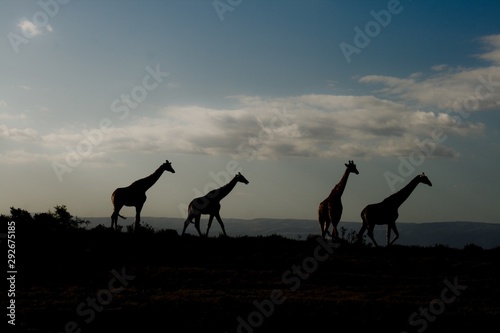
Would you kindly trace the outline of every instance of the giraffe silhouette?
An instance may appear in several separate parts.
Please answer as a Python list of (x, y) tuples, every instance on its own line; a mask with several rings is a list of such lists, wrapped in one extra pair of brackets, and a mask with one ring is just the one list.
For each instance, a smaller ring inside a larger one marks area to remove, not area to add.
[[(350, 160), (347, 165), (345, 163), (346, 169), (340, 181), (332, 190), (328, 197), (320, 203), (318, 210), (318, 217), (323, 238), (325, 238), (326, 234), (330, 234), (331, 238), (338, 238), (338, 233), (337, 226), (340, 220), (342, 214), (343, 208), (341, 200), (341, 197), (344, 191), (350, 173), (359, 174), (355, 164)], [(331, 235), (329, 231), (330, 223), (333, 228)]]
[(136, 208), (135, 230), (137, 230), (140, 224), (140, 213), (147, 198), (146, 195), (146, 191), (153, 186), (165, 171), (176, 173), (167, 159), (157, 170), (147, 177), (137, 180), (127, 187), (121, 188), (117, 188), (112, 194), (111, 199), (114, 209), (111, 219), (111, 229), (117, 229), (117, 223), (118, 217), (126, 218), (119, 214), (120, 211), (123, 206), (132, 206)]
[(186, 229), (190, 223), (194, 223), (200, 238), (202, 235), (200, 228), (200, 220), (202, 214), (209, 214), (209, 219), (206, 234), (207, 238), (214, 217), (217, 219), (225, 236), (227, 236), (224, 225), (219, 213), (221, 208), (220, 201), (231, 192), (238, 182), (249, 184), (248, 180), (239, 172), (229, 183), (217, 189), (212, 190), (204, 196), (193, 199), (188, 206), (188, 216), (184, 224), (182, 235), (184, 235)]
[[(404, 188), (388, 197), (379, 203), (367, 205), (361, 212), (362, 222), (362, 226), (358, 234), (358, 241), (361, 241), (364, 232), (368, 229), (368, 235), (376, 247), (379, 247), (373, 236), (373, 232), (375, 225), (387, 225), (386, 240), (387, 238), (387, 246), (392, 245), (399, 237), (399, 233), (396, 227), (395, 222), (399, 216), (398, 209), (406, 200), (417, 186), (417, 185), (422, 183), (432, 187), (432, 184), (426, 175), (424, 173), (418, 175), (407, 184)], [(390, 240), (391, 234), (391, 230), (394, 231), (395, 235), (392, 241)]]

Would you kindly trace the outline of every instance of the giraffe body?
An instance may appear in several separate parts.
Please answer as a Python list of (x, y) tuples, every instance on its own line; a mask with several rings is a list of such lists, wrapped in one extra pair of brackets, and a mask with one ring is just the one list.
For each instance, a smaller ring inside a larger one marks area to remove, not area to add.
[(238, 173), (229, 183), (218, 189), (215, 189), (206, 194), (205, 196), (196, 198), (191, 201), (188, 207), (188, 216), (184, 224), (182, 235), (185, 233), (186, 229), (190, 223), (194, 223), (199, 236), (202, 236), (200, 225), (201, 215), (209, 215), (209, 219), (207, 229), (205, 236), (207, 237), (214, 218), (218, 221), (225, 236), (227, 236), (223, 222), (220, 216), (220, 210), (221, 206), (220, 201), (229, 194), (238, 182), (241, 182), (245, 184), (249, 183), (244, 176)]
[(136, 211), (135, 228), (137, 229), (140, 224), (140, 214), (147, 198), (146, 195), (146, 191), (155, 184), (158, 179), (160, 178), (164, 171), (175, 172), (170, 163), (167, 159), (166, 163), (162, 164), (154, 173), (147, 177), (137, 180), (127, 187), (117, 188), (112, 194), (111, 199), (114, 209), (111, 218), (111, 229), (117, 229), (117, 223), (118, 217), (126, 218), (119, 214), (119, 213), (123, 206), (135, 207)]
[[(395, 223), (399, 216), (398, 210), (401, 205), (410, 195), (419, 183), (423, 183), (429, 186), (433, 185), (424, 173), (415, 177), (412, 181), (399, 191), (388, 197), (379, 203), (367, 205), (361, 212), (362, 226), (358, 234), (358, 239), (360, 241), (365, 231), (368, 230), (368, 236), (373, 241), (374, 245), (378, 247), (378, 245), (374, 237), (373, 233), (375, 225), (387, 225), (386, 238), (387, 242), (387, 246), (391, 245), (400, 237)], [(394, 231), (395, 237), (391, 240), (391, 231)]]
[[(323, 238), (325, 238), (326, 234), (330, 234), (331, 238), (338, 238), (338, 233), (337, 226), (341, 218), (343, 210), (341, 199), (343, 193), (350, 173), (360, 174), (352, 160), (346, 165), (345, 163), (346, 169), (343, 176), (340, 181), (332, 190), (328, 197), (320, 203), (318, 210), (318, 218)], [(332, 233), (328, 230), (332, 224)]]

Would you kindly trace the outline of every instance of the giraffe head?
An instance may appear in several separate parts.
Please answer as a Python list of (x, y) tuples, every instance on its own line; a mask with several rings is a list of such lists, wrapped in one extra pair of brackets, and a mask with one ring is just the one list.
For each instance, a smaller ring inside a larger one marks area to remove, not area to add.
[(421, 173), (423, 174), (419, 175), (419, 182), (422, 183), (423, 183), (429, 186), (432, 186), (432, 183), (431, 182), (425, 174), (426, 173)]
[(359, 174), (359, 171), (358, 171), (356, 166), (352, 160), (349, 160), (348, 164), (345, 164), (346, 168), (347, 166), (348, 171), (352, 173)]
[(167, 160), (166, 161), (162, 166), (164, 171), (168, 171), (172, 173), (175, 173), (175, 171), (172, 167), (171, 164), (172, 163)]
[(249, 184), (249, 181), (239, 172), (235, 177), (239, 183), (240, 182), (241, 182), (245, 184)]

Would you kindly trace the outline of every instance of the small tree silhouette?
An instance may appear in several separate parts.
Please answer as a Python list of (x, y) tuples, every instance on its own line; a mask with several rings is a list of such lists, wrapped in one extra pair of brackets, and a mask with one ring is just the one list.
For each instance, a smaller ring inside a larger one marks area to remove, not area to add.
[(10, 207), (11, 217), (9, 218), (17, 223), (15, 224), (28, 224), (26, 225), (32, 224), (34, 220), (30, 213), (28, 211), (18, 208)]
[(18, 208), (10, 207), (11, 217), (5, 217), (10, 221), (15, 221), (17, 227), (21, 230), (36, 232), (75, 230), (82, 229), (90, 223), (90, 221), (81, 219), (77, 217), (73, 217), (68, 211), (66, 205), (54, 206), (55, 212), (49, 211), (45, 213), (35, 213), (33, 217), (28, 211)]
[(355, 244), (357, 241), (357, 235), (356, 231), (352, 229), (348, 229), (344, 227), (341, 227), (340, 230), (341, 235), (341, 239), (345, 241), (349, 244)]
[(74, 218), (67, 210), (66, 205), (60, 206), (54, 206), (55, 211), (53, 215), (58, 225), (59, 226), (64, 229), (74, 229), (85, 228), (80, 225), (88, 225), (90, 222), (86, 220), (83, 220), (77, 217)]

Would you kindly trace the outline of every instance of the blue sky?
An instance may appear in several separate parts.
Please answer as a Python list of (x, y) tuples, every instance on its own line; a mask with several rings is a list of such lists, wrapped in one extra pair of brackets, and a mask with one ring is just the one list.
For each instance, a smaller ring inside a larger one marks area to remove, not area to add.
[[(318, 205), (341, 178), (348, 160), (354, 160), (361, 174), (350, 176), (343, 197), (344, 221), (360, 221), (360, 212), (367, 204), (379, 202), (424, 171), (435, 186), (420, 185), (400, 209), (399, 221), (414, 222), (462, 220), (500, 223), (498, 166), (500, 161), (500, 34), (498, 1), (283, 1), (234, 0), (208, 1), (84, 1), (80, 0), (0, 1), (0, 136), (0, 213), (8, 214), (11, 206), (34, 212), (46, 211), (56, 205), (66, 205), (71, 213), (83, 217), (112, 215), (111, 192), (155, 171), (166, 158), (172, 162), (176, 174), (165, 173), (149, 192), (142, 216), (185, 217), (184, 207), (196, 196), (224, 183), (235, 170), (241, 171), (251, 184), (239, 184), (222, 203), (221, 217), (250, 219), (259, 217), (316, 219)], [(121, 214), (132, 217), (135, 209), (124, 207)]]

